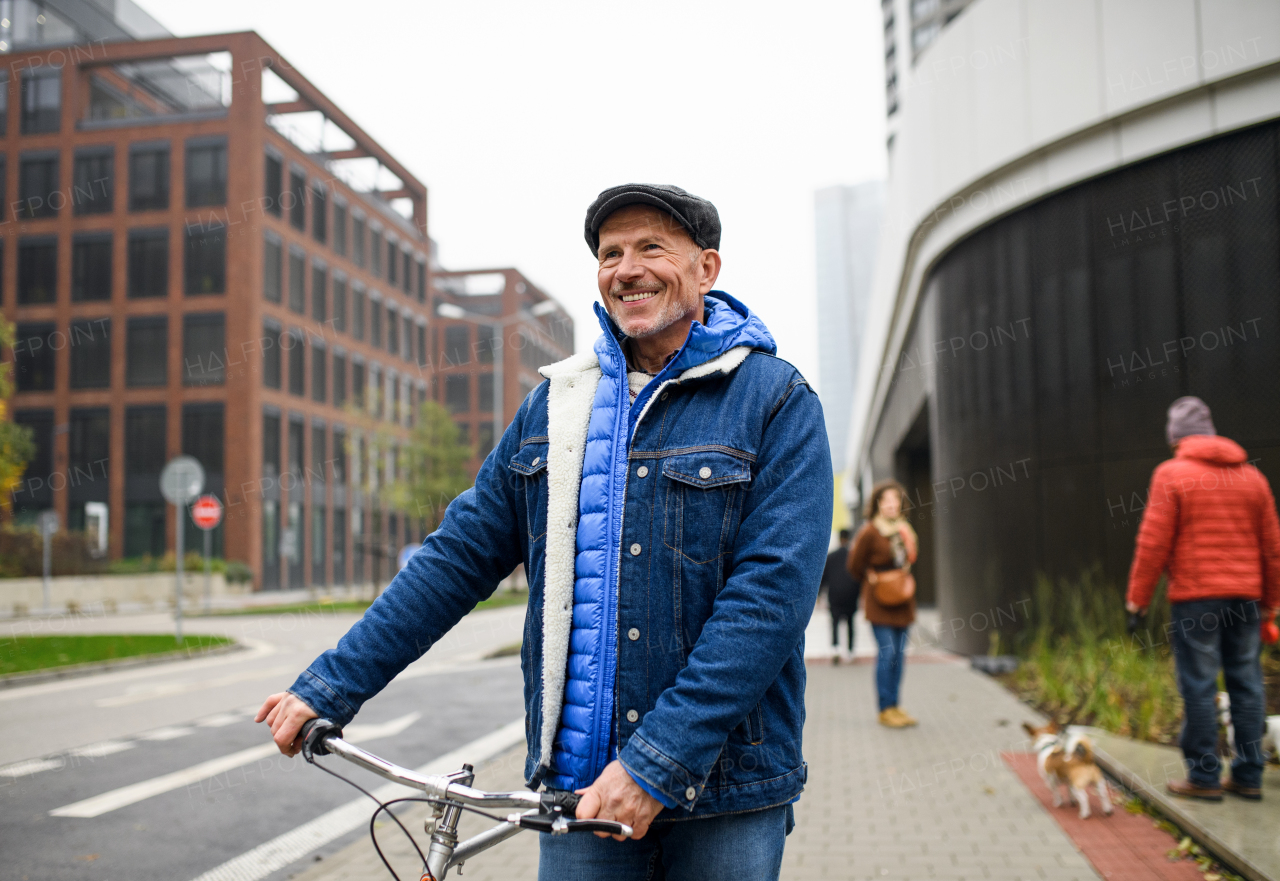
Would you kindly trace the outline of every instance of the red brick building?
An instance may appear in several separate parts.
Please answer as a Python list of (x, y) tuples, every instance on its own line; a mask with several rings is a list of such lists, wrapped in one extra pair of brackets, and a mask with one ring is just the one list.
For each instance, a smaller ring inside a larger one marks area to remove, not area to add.
[[(380, 507), (363, 478), (381, 470), (361, 455), (360, 426), (367, 418), (393, 433), (407, 434), (415, 406), (429, 395), (432, 327), (426, 187), (258, 35), (239, 33), (204, 37), (86, 43), (10, 52), (0, 93), (0, 266), (3, 313), (16, 325), (14, 419), (34, 430), (38, 453), (14, 499), (20, 520), (52, 507), (72, 529), (106, 504), (111, 557), (159, 554), (174, 546), (173, 519), (159, 493), (157, 477), (167, 459), (186, 452), (205, 463), (209, 489), (224, 500), (227, 517), (215, 536), (215, 553), (250, 564), (260, 588), (375, 582), (390, 576), (388, 553), (421, 537), (419, 520)], [(318, 149), (291, 129), (290, 119), (322, 119)], [(288, 101), (263, 97), (266, 82), (293, 91)], [(514, 404), (522, 379), (502, 385)], [(371, 187), (351, 183), (371, 167)]]

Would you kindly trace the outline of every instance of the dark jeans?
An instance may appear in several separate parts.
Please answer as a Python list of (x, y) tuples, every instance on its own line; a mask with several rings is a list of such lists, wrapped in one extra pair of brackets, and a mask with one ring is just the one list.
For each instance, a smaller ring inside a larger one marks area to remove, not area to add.
[(908, 628), (873, 624), (873, 631), (877, 642), (878, 650), (876, 673), (876, 684), (880, 711), (898, 706), (901, 681), (904, 667)]
[(832, 626), (832, 649), (839, 648), (839, 627), (842, 622), (846, 624), (847, 632), (848, 651), (852, 653), (854, 649), (855, 635), (854, 621), (855, 611), (833, 608), (831, 612)]
[(651, 826), (643, 839), (619, 841), (590, 834), (540, 835), (539, 881), (726, 881), (778, 879), (786, 837), (795, 825), (791, 805), (785, 805), (762, 810), (661, 823)]
[(1217, 676), (1221, 668), (1229, 697), (1236, 752), (1231, 771), (1233, 780), (1245, 787), (1260, 787), (1263, 767), (1264, 693), (1260, 662), (1260, 617), (1257, 601), (1237, 599), (1217, 599), (1172, 604), (1170, 626), (1180, 691), (1184, 701), (1184, 718), (1180, 741), (1191, 782), (1201, 787), (1218, 787), (1221, 779), (1216, 708)]

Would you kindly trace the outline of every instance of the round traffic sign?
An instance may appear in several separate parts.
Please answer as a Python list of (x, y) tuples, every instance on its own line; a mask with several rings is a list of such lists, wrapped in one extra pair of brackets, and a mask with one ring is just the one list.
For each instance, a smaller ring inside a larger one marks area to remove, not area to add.
[(175, 505), (185, 504), (198, 495), (204, 487), (205, 477), (204, 469), (198, 460), (190, 456), (183, 455), (174, 458), (167, 463), (160, 476), (161, 491), (167, 501)]
[(203, 495), (192, 505), (191, 514), (195, 525), (204, 530), (210, 530), (216, 528), (221, 521), (223, 513), (223, 506), (216, 496), (210, 495)]

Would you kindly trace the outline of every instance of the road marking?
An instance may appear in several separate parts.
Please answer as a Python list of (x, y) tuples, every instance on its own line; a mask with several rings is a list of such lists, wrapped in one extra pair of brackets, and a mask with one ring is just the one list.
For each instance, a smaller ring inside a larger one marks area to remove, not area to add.
[(170, 726), (157, 729), (138, 735), (138, 739), (143, 740), (161, 742), (180, 738), (194, 733), (194, 729), (189, 727), (174, 727)]
[(198, 727), (207, 728), (215, 728), (222, 727), (242, 721), (247, 721), (244, 713), (221, 713), (198, 721), (195, 723)]
[(134, 748), (136, 745), (136, 741), (127, 741), (109, 740), (68, 751), (71, 756), (94, 758), (100, 758)]
[(288, 664), (268, 668), (247, 670), (215, 678), (188, 682), (166, 682), (134, 687), (126, 690), (124, 694), (99, 699), (94, 702), (95, 706), (102, 708), (124, 706), (165, 697), (188, 694), (193, 692), (288, 674), (297, 674), (297, 664)]
[(0, 776), (16, 778), (33, 775), (46, 770), (60, 769), (65, 763), (60, 757), (50, 759), (32, 759), (13, 764), (0, 769)]
[[(367, 798), (362, 797), (332, 810), (201, 875), (194, 881), (258, 881), (306, 856), (313, 851), (367, 824), (374, 807)], [(496, 757), (525, 739), (525, 720), (519, 718), (497, 730), (432, 761), (415, 770), (420, 774), (433, 775), (451, 773), (467, 761), (477, 765)], [(418, 791), (392, 782), (373, 790), (373, 795), (381, 801), (418, 793)]]
[[(278, 752), (276, 745), (271, 741), (184, 769), (120, 788), (71, 804), (51, 810), (50, 815), (59, 817), (92, 818), (167, 792), (193, 784), (257, 760), (268, 757)], [(416, 712), (385, 723), (352, 726), (352, 743), (392, 736), (403, 731), (421, 716)], [(185, 729), (182, 733), (190, 733), (192, 729)]]

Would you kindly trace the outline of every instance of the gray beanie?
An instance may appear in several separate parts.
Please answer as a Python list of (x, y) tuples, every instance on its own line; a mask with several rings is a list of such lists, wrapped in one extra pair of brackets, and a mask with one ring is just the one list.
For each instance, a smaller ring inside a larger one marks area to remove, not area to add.
[(1168, 419), (1166, 431), (1167, 442), (1171, 445), (1187, 436), (1194, 435), (1217, 435), (1209, 408), (1200, 398), (1193, 396), (1186, 396), (1175, 400), (1168, 410)]

